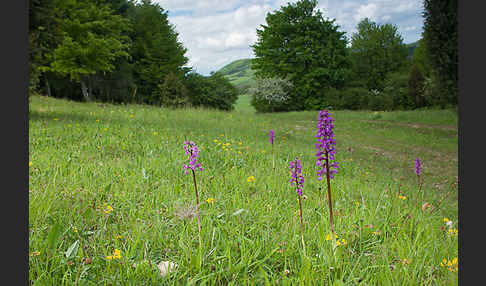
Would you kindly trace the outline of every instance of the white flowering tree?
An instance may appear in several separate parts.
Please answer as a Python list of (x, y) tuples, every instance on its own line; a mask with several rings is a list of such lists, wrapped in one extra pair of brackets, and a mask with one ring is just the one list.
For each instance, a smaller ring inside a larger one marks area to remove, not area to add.
[(282, 110), (286, 104), (287, 105), (290, 98), (289, 94), (293, 86), (291, 82), (287, 79), (276, 77), (269, 78), (257, 78), (254, 85), (249, 89), (249, 92), (252, 96), (252, 104), (258, 112), (272, 112)]

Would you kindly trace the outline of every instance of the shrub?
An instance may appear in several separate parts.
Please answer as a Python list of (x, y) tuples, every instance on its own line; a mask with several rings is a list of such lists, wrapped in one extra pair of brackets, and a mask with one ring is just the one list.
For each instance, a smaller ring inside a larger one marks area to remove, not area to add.
[(448, 107), (453, 106), (448, 100), (447, 98), (451, 96), (450, 89), (444, 88), (444, 84), (440, 85), (439, 78), (435, 72), (432, 72), (429, 77), (424, 78), (423, 95), (426, 106), (432, 106), (438, 108), (444, 108)]
[(424, 89), (424, 85), (425, 79), (422, 73), (417, 65), (414, 65), (411, 70), (408, 81), (408, 93), (410, 101), (414, 102), (414, 107), (417, 108), (425, 106)]
[(288, 79), (284, 79), (276, 77), (271, 78), (258, 78), (255, 82), (254, 86), (249, 89), (249, 92), (252, 96), (251, 104), (253, 105), (257, 112), (267, 112), (284, 111), (288, 111), (292, 109), (292, 103), (289, 95), (293, 87), (292, 83)]
[(185, 82), (188, 91), (189, 101), (192, 106), (199, 106), (224, 110), (232, 110), (238, 97), (238, 91), (220, 72), (212, 74), (208, 77), (195, 73), (191, 73), (186, 77)]
[(370, 92), (364, 88), (360, 87), (346, 87), (348, 88), (341, 89), (329, 88), (322, 91), (321, 92), (319, 97), (321, 98), (318, 102), (316, 99), (315, 106), (319, 109), (344, 109), (353, 110), (364, 109), (368, 108), (368, 101), (370, 96)]
[(346, 109), (353, 110), (364, 109), (368, 108), (368, 101), (370, 96), (370, 92), (366, 89), (361, 87), (352, 87), (350, 88), (346, 88), (342, 90), (338, 109)]
[(393, 110), (393, 98), (389, 97), (386, 93), (378, 91), (379, 90), (371, 90), (368, 95), (367, 104), (364, 108), (375, 111)]
[(385, 87), (383, 91), (383, 97), (391, 101), (391, 109), (395, 110), (396, 109), (402, 110), (406, 109), (410, 109), (414, 107), (414, 103), (410, 100), (408, 92), (408, 74), (403, 72), (396, 72), (390, 74), (385, 81)]
[(163, 82), (157, 85), (157, 89), (152, 92), (150, 103), (167, 107), (177, 108), (185, 106), (189, 103), (188, 95), (188, 91), (183, 83), (182, 79), (173, 73), (168, 73), (164, 78)]

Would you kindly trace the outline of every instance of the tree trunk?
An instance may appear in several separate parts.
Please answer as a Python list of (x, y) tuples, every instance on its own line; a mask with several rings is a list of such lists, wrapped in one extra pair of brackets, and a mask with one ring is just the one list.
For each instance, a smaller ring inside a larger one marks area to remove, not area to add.
[(81, 82), (81, 86), (83, 95), (86, 101), (90, 102), (91, 100), (88, 93), (88, 89), (87, 89), (86, 85), (83, 80), (79, 81)]
[(49, 83), (47, 76), (45, 76), (46, 87), (48, 96), (51, 97), (51, 91)]
[(137, 85), (135, 85), (134, 90), (132, 95), (133, 101), (134, 102), (136, 102), (136, 98), (135, 98), (137, 91)]

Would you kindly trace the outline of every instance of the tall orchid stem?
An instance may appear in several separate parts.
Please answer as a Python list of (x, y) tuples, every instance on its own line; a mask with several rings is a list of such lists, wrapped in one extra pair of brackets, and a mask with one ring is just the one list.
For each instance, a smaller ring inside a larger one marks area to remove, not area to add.
[(301, 196), (298, 196), (299, 202), (300, 218), (300, 222), (303, 229), (303, 215), (302, 208), (302, 204), (301, 200), (302, 202)]
[(328, 152), (329, 151), (325, 150), (325, 156), (326, 168), (327, 168), (326, 173), (328, 192), (328, 201), (330, 213), (330, 217), (331, 233), (335, 234), (334, 233), (333, 216), (332, 205), (331, 194), (330, 175), (330, 168), (328, 160)]
[(301, 237), (304, 254), (304, 256), (308, 256), (306, 254), (305, 242), (304, 237), (304, 229), (303, 218), (302, 205), (302, 201), (301, 196), (298, 196), (299, 204), (300, 217), (301, 233)]
[(275, 169), (275, 158), (274, 153), (273, 142), (272, 145), (271, 149), (272, 155), (272, 165), (274, 171)]
[(199, 207), (199, 202), (197, 186), (195, 173), (194, 170), (190, 170), (192, 171), (194, 184), (196, 196), (196, 204), (197, 216), (198, 226), (199, 234), (201, 231), (200, 212)]
[(421, 194), (421, 205), (423, 204), (424, 194), (421, 192), (422, 188), (422, 180), (420, 175), (416, 176), (418, 177), (418, 184), (419, 190), (418, 188), (418, 193)]

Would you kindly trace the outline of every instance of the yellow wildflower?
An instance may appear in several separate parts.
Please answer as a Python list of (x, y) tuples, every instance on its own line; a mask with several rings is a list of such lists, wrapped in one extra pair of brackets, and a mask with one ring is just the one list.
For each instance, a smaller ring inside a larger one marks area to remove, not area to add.
[(254, 176), (251, 176), (247, 178), (247, 182), (255, 182), (256, 180)]
[[(326, 237), (326, 241), (328, 241), (332, 239), (331, 233), (329, 233)], [(334, 234), (334, 237), (336, 238), (340, 237), (336, 234)]]
[(447, 260), (445, 257), (440, 263), (440, 266), (443, 267), (447, 267), (448, 270), (452, 272), (457, 272), (458, 270), (458, 261), (457, 257), (456, 257), (451, 260)]
[(110, 260), (115, 259), (121, 259), (121, 254), (120, 250), (119, 250), (115, 248), (114, 253), (113, 251), (113, 255), (107, 256), (106, 255), (106, 259)]
[(337, 246), (343, 246), (347, 244), (347, 240), (343, 239), (339, 240), (337, 240), (336, 243)]
[(36, 256), (40, 255), (40, 251), (35, 251), (29, 254), (31, 255), (28, 256)]
[(238, 155), (241, 155), (243, 153), (240, 151), (238, 151)]
[(448, 231), (449, 235), (453, 236), (457, 236), (458, 234), (458, 230), (454, 228), (450, 228)]
[(405, 200), (408, 198), (405, 196), (399, 195), (398, 197), (400, 198), (398, 199)]
[(205, 201), (209, 204), (210, 204), (214, 203), (215, 199), (213, 198), (209, 198)]
[(441, 261), (440, 266), (445, 266), (447, 263), (447, 259), (445, 258)]
[(29, 166), (30, 168), (33, 164), (33, 163), (29, 161)]
[(104, 212), (106, 214), (107, 214), (111, 213), (113, 210), (113, 209), (109, 204), (108, 206), (105, 202), (104, 207), (105, 207)]
[(443, 220), (445, 224), (446, 223), (450, 221), (448, 218), (444, 218)]
[(218, 139), (214, 139), (213, 141), (214, 143), (218, 143), (220, 141)]
[(240, 140), (240, 142), (238, 142), (238, 145), (242, 145), (243, 144)]

